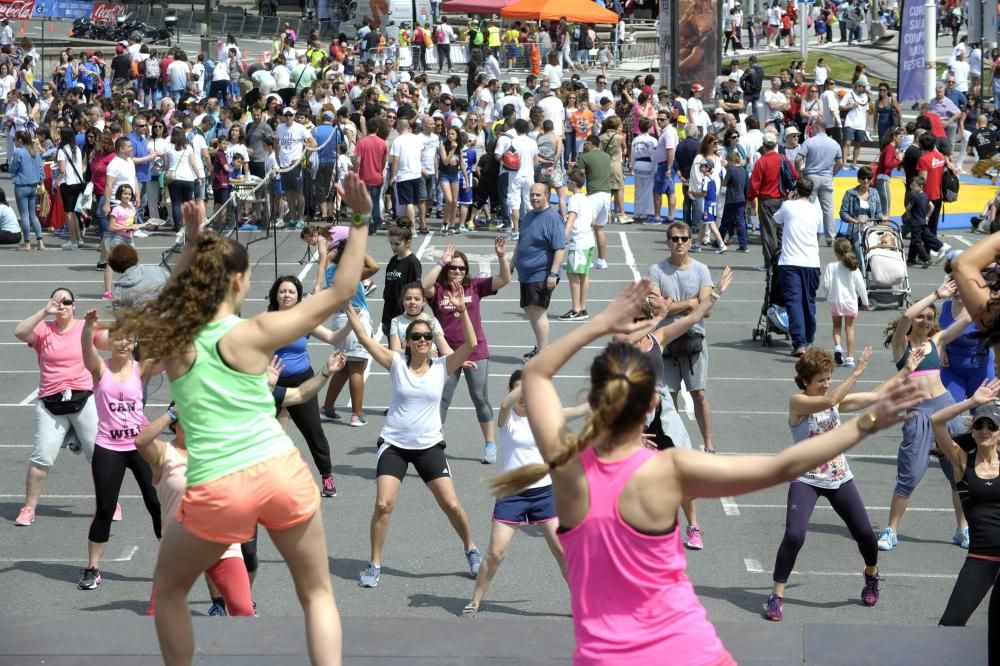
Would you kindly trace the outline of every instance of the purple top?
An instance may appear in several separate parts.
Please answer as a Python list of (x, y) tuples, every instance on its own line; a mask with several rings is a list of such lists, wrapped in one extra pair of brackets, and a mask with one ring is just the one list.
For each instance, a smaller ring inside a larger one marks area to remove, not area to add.
[[(486, 338), (482, 326), (480, 308), (480, 301), (483, 297), (495, 295), (497, 292), (492, 289), (492, 277), (472, 278), (469, 286), (465, 288), (466, 306), (479, 342), (467, 360), (476, 361), (489, 358), (490, 354)], [(443, 328), (445, 339), (452, 348), (456, 349), (464, 343), (463, 326), (451, 302), (450, 290), (439, 282), (435, 282), (433, 296), (430, 303), (433, 312)]]

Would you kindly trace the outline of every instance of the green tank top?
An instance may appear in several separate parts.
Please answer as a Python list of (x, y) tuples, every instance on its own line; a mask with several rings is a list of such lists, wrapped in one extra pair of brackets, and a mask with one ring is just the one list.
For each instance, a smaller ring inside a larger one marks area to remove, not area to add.
[(243, 320), (234, 314), (221, 320), (204, 325), (194, 338), (196, 357), (193, 365), (185, 375), (171, 382), (171, 389), (185, 430), (188, 458), (187, 483), (189, 487), (211, 481), (247, 468), (289, 449), (294, 446), (275, 417), (275, 404), (267, 383), (267, 372), (256, 375), (241, 373), (228, 366), (219, 354), (217, 346), (220, 339)]

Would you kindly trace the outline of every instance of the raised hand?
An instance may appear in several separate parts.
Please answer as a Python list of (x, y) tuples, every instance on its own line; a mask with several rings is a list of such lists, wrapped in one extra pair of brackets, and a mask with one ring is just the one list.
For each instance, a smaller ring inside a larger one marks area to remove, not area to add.
[(864, 372), (872, 356), (872, 348), (869, 346), (865, 346), (859, 355), (855, 367), (855, 371), (859, 376)]
[(654, 317), (665, 315), (673, 301), (670, 297), (664, 297), (651, 292), (647, 297), (647, 300)]
[[(444, 250), (441, 258), (441, 262), (446, 265), (451, 261), (457, 251), (457, 247), (453, 245), (448, 245)], [(447, 266), (445, 266), (443, 270), (447, 270)]]
[(1000, 388), (1000, 379), (984, 380), (971, 397), (976, 406), (983, 405), (996, 399)]
[(356, 172), (349, 171), (344, 178), (343, 183), (336, 185), (336, 189), (342, 200), (354, 211), (363, 215), (371, 213), (372, 209), (372, 203), (368, 189), (364, 182)]
[(911, 350), (911, 352), (907, 359), (906, 367), (908, 372), (912, 373), (918, 368), (925, 356), (925, 353), (923, 349), (917, 349), (915, 350)]
[(99, 314), (97, 309), (91, 309), (86, 312), (85, 317), (85, 326), (92, 326), (96, 325), (99, 320)]
[(505, 255), (506, 241), (505, 237), (501, 236), (497, 236), (494, 241), (495, 247), (495, 251), (498, 258), (503, 258)]
[(634, 320), (642, 316), (642, 304), (650, 293), (651, 283), (647, 277), (642, 280), (628, 284), (603, 312), (596, 316), (595, 320), (605, 327), (608, 333), (630, 334), (646, 326), (644, 322)]
[(454, 307), (457, 316), (466, 311), (466, 302), (464, 290), (460, 282), (454, 282), (452, 286), (450, 297), (451, 302)]
[(55, 315), (59, 313), (63, 310), (64, 306), (62, 304), (61, 300), (55, 298), (51, 298), (47, 303), (44, 309), (45, 315)]
[(334, 374), (343, 369), (346, 365), (346, 353), (341, 350), (330, 355), (326, 363), (326, 369), (330, 374)]
[(953, 279), (949, 275), (943, 282), (940, 287), (935, 290), (935, 294), (941, 299), (947, 299), (956, 293), (957, 289), (957, 285)]
[(274, 355), (271, 360), (267, 368), (268, 382), (269, 388), (273, 389), (276, 385), (284, 368), (284, 364), (280, 356)]
[(733, 277), (733, 272), (730, 266), (726, 266), (723, 271), (722, 275), (716, 284), (715, 290), (720, 296), (730, 287)]

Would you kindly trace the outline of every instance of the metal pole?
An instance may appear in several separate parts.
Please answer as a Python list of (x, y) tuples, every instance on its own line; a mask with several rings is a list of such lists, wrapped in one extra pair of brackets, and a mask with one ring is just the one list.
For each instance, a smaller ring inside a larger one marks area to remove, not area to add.
[(998, 21), (998, 16), (992, 5), (984, 0), (984, 8), (983, 13), (984, 17), (983, 32), (983, 51), (986, 52), (988, 47), (990, 49), (997, 47)]
[(936, 69), (936, 42), (937, 6), (935, 0), (925, 0), (924, 34), (925, 48), (925, 100), (931, 100), (935, 95), (935, 88), (937, 76)]
[(207, 61), (212, 52), (211, 45), (211, 41), (213, 30), (213, 15), (212, 0), (205, 0), (204, 5), (204, 17), (205, 33), (201, 41), (201, 47)]
[(976, 0), (974, 0), (968, 3), (969, 12), (967, 17), (968, 35), (968, 40), (970, 44), (979, 43), (982, 41), (983, 28), (983, 20), (985, 11), (982, 3)]
[(811, 4), (799, 3), (799, 22), (800, 46), (800, 57), (804, 68), (808, 55), (808, 37), (806, 17), (807, 10), (811, 13)]

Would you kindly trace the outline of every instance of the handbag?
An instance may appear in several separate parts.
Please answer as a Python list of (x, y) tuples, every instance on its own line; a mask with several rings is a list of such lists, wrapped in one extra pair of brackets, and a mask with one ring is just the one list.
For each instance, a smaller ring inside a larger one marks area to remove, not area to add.
[(663, 355), (670, 358), (690, 357), (698, 354), (702, 352), (704, 348), (704, 334), (690, 329), (683, 334), (668, 344)]
[[(164, 184), (168, 185), (176, 180), (176, 166), (173, 168), (168, 170), (164, 178)], [(178, 160), (178, 167), (180, 162), (184, 158), (187, 151), (186, 146), (181, 152), (180, 156)]]
[(93, 182), (88, 182), (85, 187), (82, 193), (78, 196), (75, 208), (75, 213), (83, 213), (90, 210), (92, 207), (94, 199), (94, 187)]
[[(87, 401), (92, 396), (92, 391), (73, 390), (47, 396), (40, 398), (44, 406), (53, 416), (61, 416), (75, 414), (81, 411)], [(70, 393), (69, 398), (65, 394)]]

